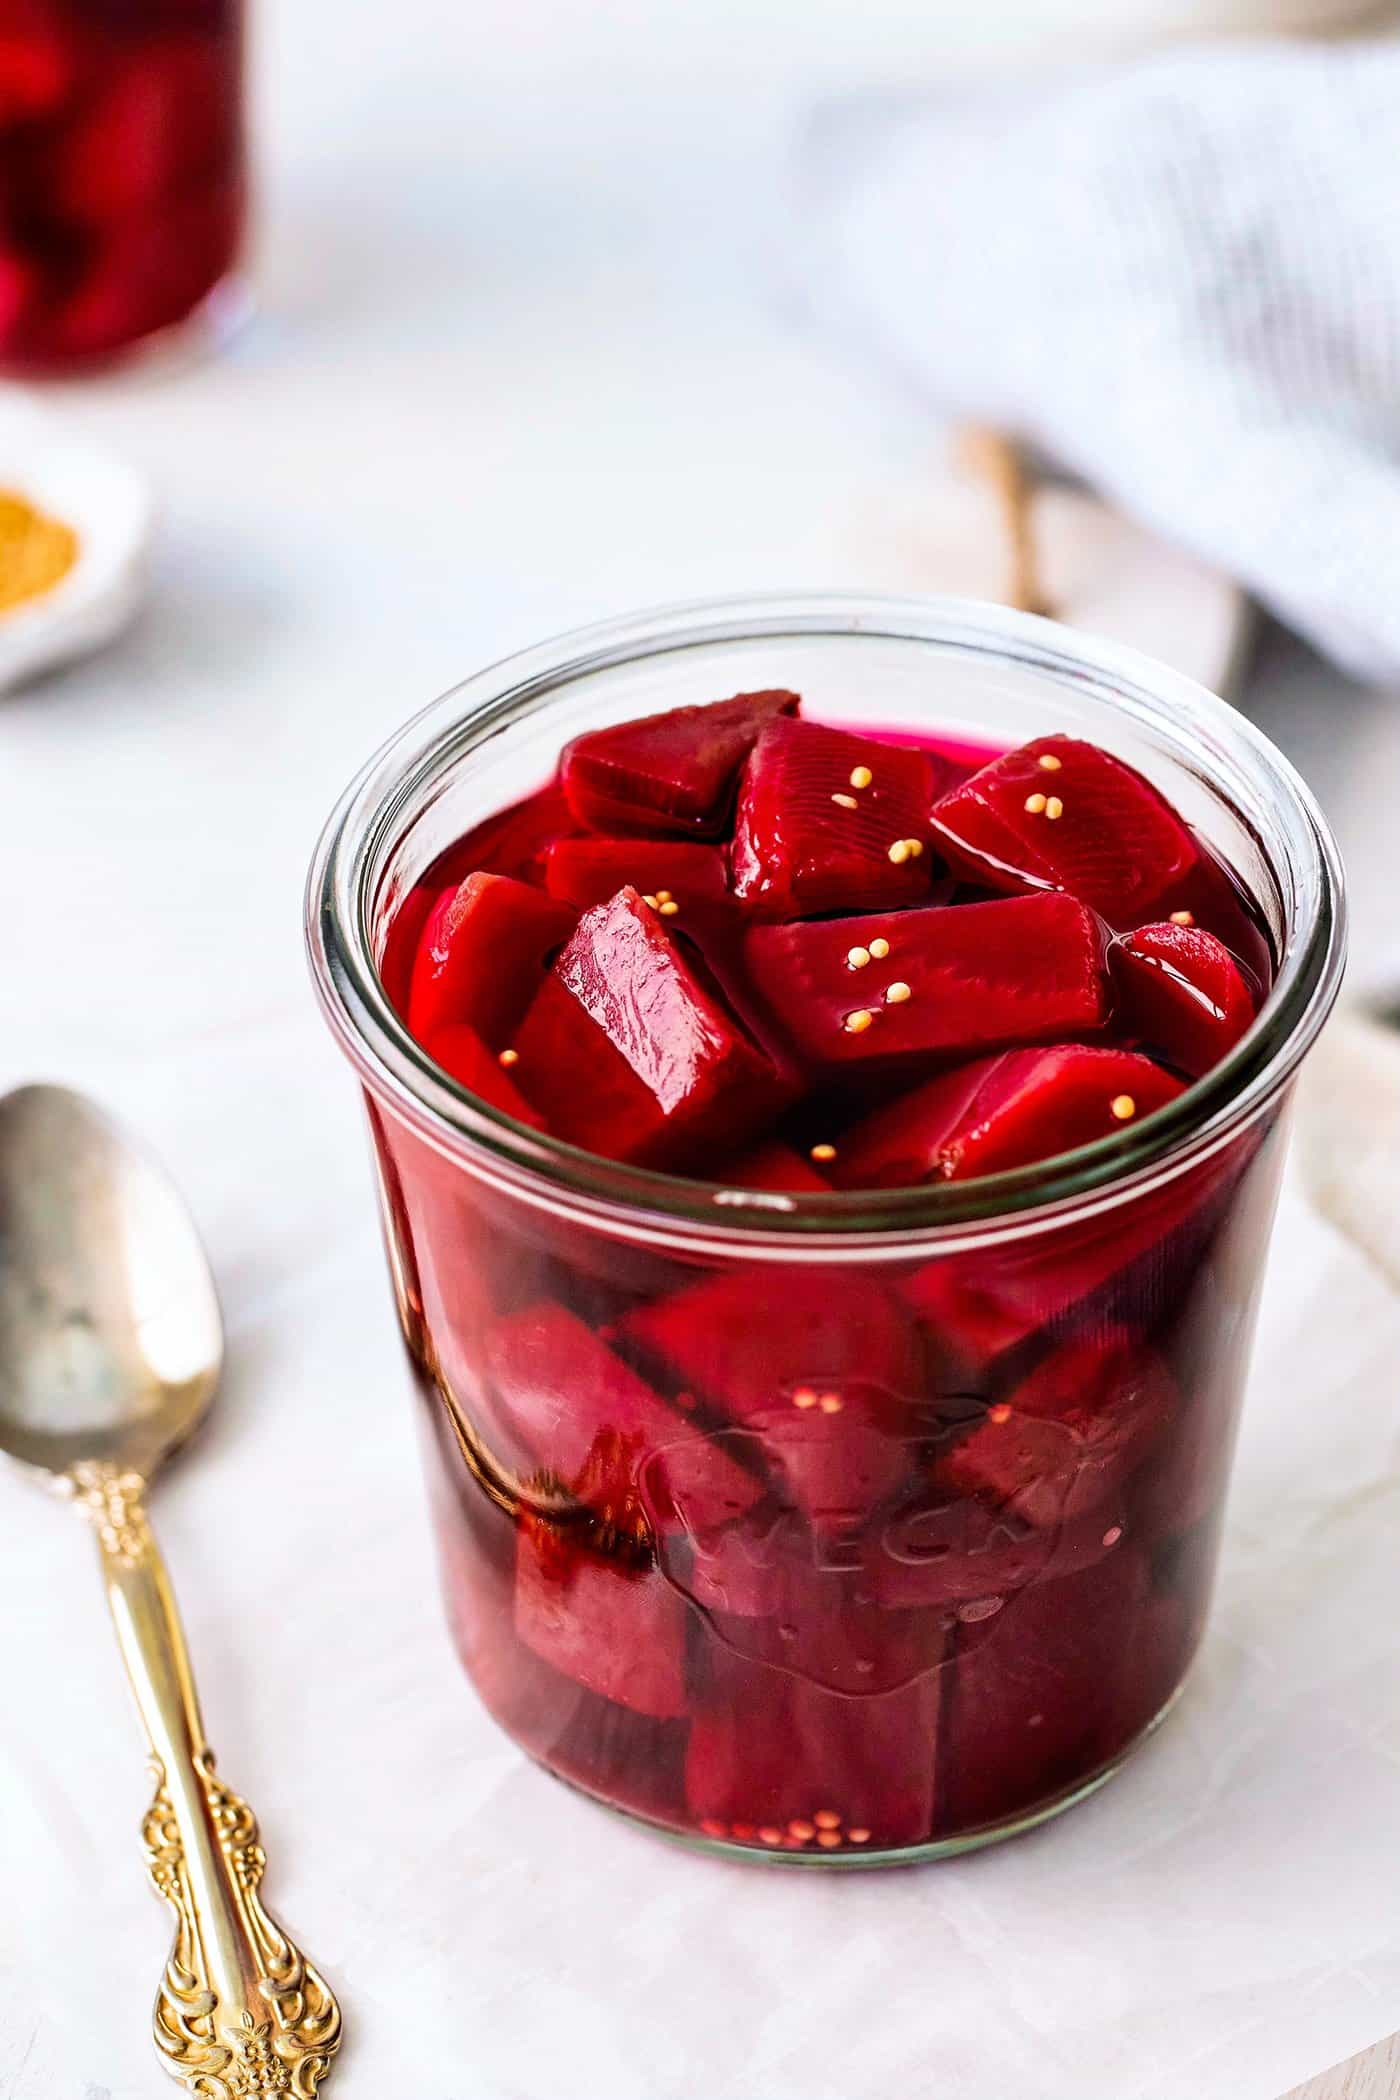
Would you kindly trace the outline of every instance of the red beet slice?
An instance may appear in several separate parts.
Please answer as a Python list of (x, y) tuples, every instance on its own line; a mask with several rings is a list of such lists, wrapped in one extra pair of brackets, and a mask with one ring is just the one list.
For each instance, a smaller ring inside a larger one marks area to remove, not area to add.
[(927, 751), (895, 748), (851, 733), (804, 721), (777, 720), (766, 728), (751, 753), (740, 788), (731, 858), (733, 889), (757, 914), (776, 919), (917, 903), (928, 894), (933, 863), (927, 824), (938, 777), (935, 761)]
[(1094, 1774), (1132, 1739), (1138, 1728), (1123, 1719), (1123, 1690), (1136, 1668), (1135, 1655), (1149, 1608), (1147, 1569), (1141, 1555), (1124, 1545), (1090, 1569), (1030, 1586), (994, 1621), (992, 1634), (961, 1652), (952, 1668), (945, 1722), (939, 1830), (963, 1832), (1029, 1812)]
[[(1099, 1027), (1108, 1016), (1102, 938), (1094, 915), (1067, 895), (1042, 896), (754, 929), (745, 940), (745, 961), (756, 990), (805, 1062), (817, 1067), (888, 1064), (950, 1052), (969, 1054), (1007, 1044), (1058, 1038)], [(838, 1166), (831, 1170), (842, 1186), (856, 1186)]]
[(759, 1434), (778, 1492), (802, 1512), (820, 1533), (841, 1533), (866, 1517), (909, 1472), (912, 1454), (904, 1410), (887, 1388), (847, 1378), (838, 1387), (795, 1387), (782, 1405), (749, 1417), (749, 1425)]
[(911, 1441), (924, 1427), (919, 1411), (924, 1372), (915, 1334), (897, 1299), (871, 1278), (836, 1282), (800, 1271), (719, 1276), (628, 1315), (625, 1335), (668, 1366), (684, 1390), (700, 1396), (725, 1417), (754, 1433), (775, 1486), (814, 1523), (830, 1529), (875, 1506), (911, 1466)]
[(583, 910), (608, 901), (624, 886), (658, 898), (659, 904), (675, 903), (676, 913), (666, 915), (680, 920), (683, 931), (689, 909), (726, 904), (729, 896), (723, 854), (718, 846), (670, 840), (588, 837), (556, 840), (545, 854), (545, 883), (549, 893)]
[(566, 1677), (635, 1712), (662, 1718), (676, 1718), (687, 1710), (683, 1672), (686, 1606), (656, 1570), (604, 1559), (571, 1541), (562, 1528), (528, 1515), (519, 1520), (514, 1605), (515, 1629), (528, 1648)]
[(641, 1164), (673, 1166), (729, 1152), (786, 1105), (788, 1086), (683, 954), (667, 930), (667, 922), (626, 888), (609, 903), (584, 914), (516, 1036), (520, 1059), (515, 1076), (557, 1135), (585, 1149)]
[(701, 1396), (736, 1422), (790, 1402), (793, 1390), (811, 1386), (834, 1388), (854, 1379), (915, 1399), (922, 1392), (922, 1356), (909, 1317), (896, 1296), (868, 1275), (820, 1277), (804, 1269), (767, 1269), (718, 1275), (631, 1312), (622, 1326), (626, 1336), (673, 1367), (685, 1389)]
[(743, 1516), (759, 1498), (761, 1487), (720, 1442), (709, 1442), (668, 1405), (581, 1321), (561, 1306), (538, 1305), (496, 1325), (487, 1359), (494, 1399), (532, 1463), (574, 1488), (586, 1472), (589, 1506), (608, 1523), (628, 1530), (630, 1514), (640, 1513), (648, 1530), (709, 1530)]
[(430, 1056), (461, 1086), (531, 1128), (544, 1129), (543, 1119), (525, 1099), (500, 1063), (497, 1054), (489, 1050), (472, 1028), (458, 1023), (437, 1030), (424, 1041)]
[(1251, 1025), (1256, 1007), (1246, 980), (1225, 946), (1210, 932), (1169, 922), (1145, 926), (1115, 941), (1110, 953), (1119, 1028), (1145, 1041), (1178, 1068), (1196, 1078), (1218, 1062)]
[(1063, 1044), (1048, 1049), (1012, 1051), (946, 1072), (858, 1125), (843, 1140), (833, 1174), (843, 1187), (910, 1185), (929, 1180), (964, 1179), (1017, 1167), (1067, 1152), (1138, 1122), (1182, 1093), (1184, 1085), (1143, 1055), (1114, 1049)]
[(1119, 928), (1136, 925), (1195, 870), (1201, 854), (1194, 836), (1163, 796), (1136, 770), (1093, 745), (1060, 735), (1039, 738), (993, 762), (942, 798), (932, 814), (936, 848), (956, 871), (983, 888), (1000, 891), (1046, 888), (1067, 890)]
[(696, 1705), (687, 1756), (685, 1794), (700, 1830), (765, 1849), (856, 1855), (927, 1838), (933, 1816), (943, 1685), (937, 1666), (897, 1691), (852, 1698), (711, 1642), (706, 1653), (705, 1684)]
[(569, 906), (509, 877), (477, 871), (455, 888), (444, 891), (427, 919), (414, 962), (406, 1023), (420, 1041), (450, 1023), (468, 1023), (492, 1048), (503, 1048), (536, 994), (552, 956), (573, 930), (576, 915)]
[(789, 691), (771, 690), (737, 695), (706, 706), (689, 706), (587, 733), (565, 746), (560, 762), (561, 778), (571, 811), (577, 821), (593, 831), (712, 836), (722, 831), (729, 807), (734, 778), (766, 723), (798, 710), (799, 696)]
[(942, 1353), (978, 1382), (987, 1364), (1003, 1352), (1026, 1342), (1037, 1329), (1085, 1321), (1093, 1332), (1101, 1326), (1102, 1300), (1111, 1291), (1119, 1320), (1129, 1320), (1137, 1335), (1149, 1333), (1180, 1300), (1205, 1258), (1223, 1214), (1233, 1202), (1245, 1162), (1234, 1147), (1152, 1192), (1099, 1215), (992, 1250), (980, 1249), (970, 1256), (944, 1256), (928, 1263), (900, 1282), (901, 1295), (927, 1324)]
[(832, 1185), (810, 1161), (793, 1148), (776, 1139), (753, 1148), (715, 1172), (713, 1178), (733, 1188), (760, 1191), (801, 1193), (829, 1193)]
[(613, 1703), (552, 1667), (516, 1638), (512, 1608), (517, 1547), (514, 1531), (474, 1488), (456, 1492), (456, 1458), (447, 1448), (448, 1476), (430, 1458), (429, 1475), (450, 1627), (474, 1687), (497, 1721), (535, 1756), (582, 1787), (630, 1809), (665, 1821), (684, 1822), (684, 1759), (687, 1719), (657, 1719)]
[(1039, 1530), (1053, 1532), (1095, 1511), (1105, 1515), (1106, 1546), (1122, 1537), (1121, 1513), (1109, 1505), (1134, 1470), (1141, 1464), (1175, 1412), (1176, 1397), (1164, 1370), (1155, 1359), (1128, 1346), (1072, 1342), (1044, 1361), (960, 1443), (939, 1461), (933, 1474), (938, 1485), (978, 1497), (989, 1506)]

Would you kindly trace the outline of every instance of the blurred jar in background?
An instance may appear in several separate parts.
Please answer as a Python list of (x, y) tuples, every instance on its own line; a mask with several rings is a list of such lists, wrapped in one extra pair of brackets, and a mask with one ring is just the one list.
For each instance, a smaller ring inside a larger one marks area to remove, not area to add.
[(245, 219), (246, 173), (243, 98), (243, 0), (0, 0), (0, 373), (26, 375), (62, 374), (122, 358), (180, 331), (219, 329), (242, 307), (237, 275)]

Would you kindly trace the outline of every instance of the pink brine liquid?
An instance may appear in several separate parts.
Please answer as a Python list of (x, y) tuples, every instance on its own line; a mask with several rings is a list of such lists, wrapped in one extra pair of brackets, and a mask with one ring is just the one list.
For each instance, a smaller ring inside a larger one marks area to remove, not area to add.
[(242, 0), (0, 0), (0, 367), (40, 375), (102, 362), (187, 321), (236, 267), (246, 206), (242, 94)]
[[(1278, 1143), (1271, 1123), (1119, 1207), (968, 1252), (842, 1265), (684, 1258), (561, 1220), (535, 1223), (374, 1111), (403, 1326), (419, 1374), (449, 1611), (465, 1661), (488, 1708), (543, 1763), (596, 1795), (673, 1830), (764, 1851), (850, 1859), (974, 1838), (1034, 1818), (1107, 1773), (1171, 1700), (1197, 1644), (1207, 1603)], [(396, 909), (381, 962), (386, 988), (421, 1046), (458, 1084), (500, 1112), (588, 1152), (717, 1184), (739, 1222), (816, 1192), (894, 1189), (1024, 1167), (1138, 1125), (1173, 1102), (1247, 1031), (1273, 973), (1262, 917), (1243, 887), (1137, 772), (1091, 745), (1053, 734), (1006, 755), (855, 733), (803, 717), (796, 695), (772, 691), (590, 733), (567, 748), (553, 782), (458, 842)]]

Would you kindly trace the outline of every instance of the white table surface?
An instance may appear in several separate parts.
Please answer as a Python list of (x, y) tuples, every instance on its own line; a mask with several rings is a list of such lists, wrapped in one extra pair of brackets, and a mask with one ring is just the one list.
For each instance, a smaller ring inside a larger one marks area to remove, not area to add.
[[(1105, 1832), (1151, 1838), (1152, 1769), (1117, 1809), (973, 1867), (809, 1891), (687, 1860), (613, 1824), (527, 1768), (479, 1715), (439, 1632), (414, 1454), (353, 1089), (314, 1013), (300, 952), (300, 884), (315, 830), (348, 773), (406, 712), (493, 655), (592, 614), (730, 587), (863, 582), (840, 535), (848, 500), (911, 436), (761, 295), (745, 185), (769, 164), (777, 97), (733, 93), (719, 114), (668, 77), (663, 93), (588, 66), (588, 44), (479, 67), (476, 18), (419, 0), (386, 11), (302, 3), (269, 36), (263, 317), (227, 357), (176, 376), (65, 391), (62, 409), (149, 474), (165, 511), (150, 608), (119, 648), (0, 707), (0, 894), (8, 904), (0, 1000), (0, 1087), (41, 1075), (92, 1088), (152, 1139), (187, 1187), (220, 1274), (232, 1349), (223, 1409), (198, 1454), (157, 1498), (223, 1767), (263, 1816), (272, 1900), (342, 1989), (355, 2040), (329, 2091), (356, 2100), (726, 2095), (811, 2100), (810, 2022), (844, 2019), (820, 2091), (1001, 2100), (1006, 2092), (1156, 2100), (1190, 2064), (1199, 2100), (1261, 2100), (1400, 2023), (1400, 1930), (1385, 1891), (1328, 1906), (1328, 1847), (1365, 1857), (1356, 1804), (1333, 1804), (1297, 1867), (1259, 1883), (1257, 1978), (1214, 2012), (1200, 2047), (1150, 1985), (1156, 1922), (1102, 1909), (1064, 1989), (1123, 2000), (1123, 2058), (1106, 2083), (1076, 2078), (1073, 2039), (967, 2032), (934, 1987), (924, 2047), (880, 2052), (878, 2003), (944, 1976), (969, 1995), (995, 1956), (997, 1906), (1028, 1907), (1054, 1936), (1056, 1876), (1082, 1876)], [(140, 1872), (141, 1753), (83, 1541), (66, 1517), (14, 1486), (5, 1493), (7, 1601), (0, 1628), (0, 2090), (7, 2100), (129, 2100), (161, 2090), (145, 2027), (168, 1933)], [(1400, 701), (1351, 688), (1278, 638), (1248, 696), (1253, 710), (1310, 769), (1353, 854), (1363, 955), (1381, 954), (1400, 756)], [(1363, 1354), (1387, 1317), (1383, 1292), (1303, 1219), (1302, 1263), (1357, 1309), (1357, 1377), (1385, 1377)], [(454, 1873), (432, 1858), (433, 1800), (448, 1792), (484, 1811)], [(1272, 1919), (1296, 1900), (1310, 1905), (1312, 1956), (1288, 1977), (1271, 1964)], [(659, 1965), (694, 1980), (690, 2035), (648, 2013)], [(1245, 1584), (1206, 1674), (1242, 1698), (1231, 1663), (1259, 1599)], [(1178, 1940), (1197, 1876), (1207, 1933), (1213, 1855), (1168, 1862)], [(901, 1972), (872, 1968), (893, 1902), (919, 1927)], [(1380, 1449), (1358, 1411), (1356, 1476), (1385, 1493)], [(1375, 1693), (1375, 1740), (1399, 1763), (1393, 1686)], [(823, 1951), (797, 1974), (783, 1960), (798, 1911)], [(609, 1897), (628, 1877), (650, 1893), (645, 1933)], [(1306, 1287), (1294, 1277), (1272, 1302), (1276, 1351)], [(1400, 1817), (1379, 1835), (1375, 1869), (1391, 1888)], [(1199, 1708), (1189, 1754), (1210, 1762)]]

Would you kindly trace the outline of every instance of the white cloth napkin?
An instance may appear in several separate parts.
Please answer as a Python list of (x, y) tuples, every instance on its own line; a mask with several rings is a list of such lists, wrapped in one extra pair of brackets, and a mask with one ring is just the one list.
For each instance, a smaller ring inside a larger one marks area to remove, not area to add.
[(971, 90), (918, 106), (839, 109), (814, 129), (814, 285), (824, 306), (832, 303), (939, 408), (1013, 428), (1153, 527), (1222, 567), (1351, 672), (1382, 679), (1400, 676), (1400, 194), (1400, 47), (1379, 41), (1338, 47), (1279, 41), (1186, 47), (1133, 62)]

